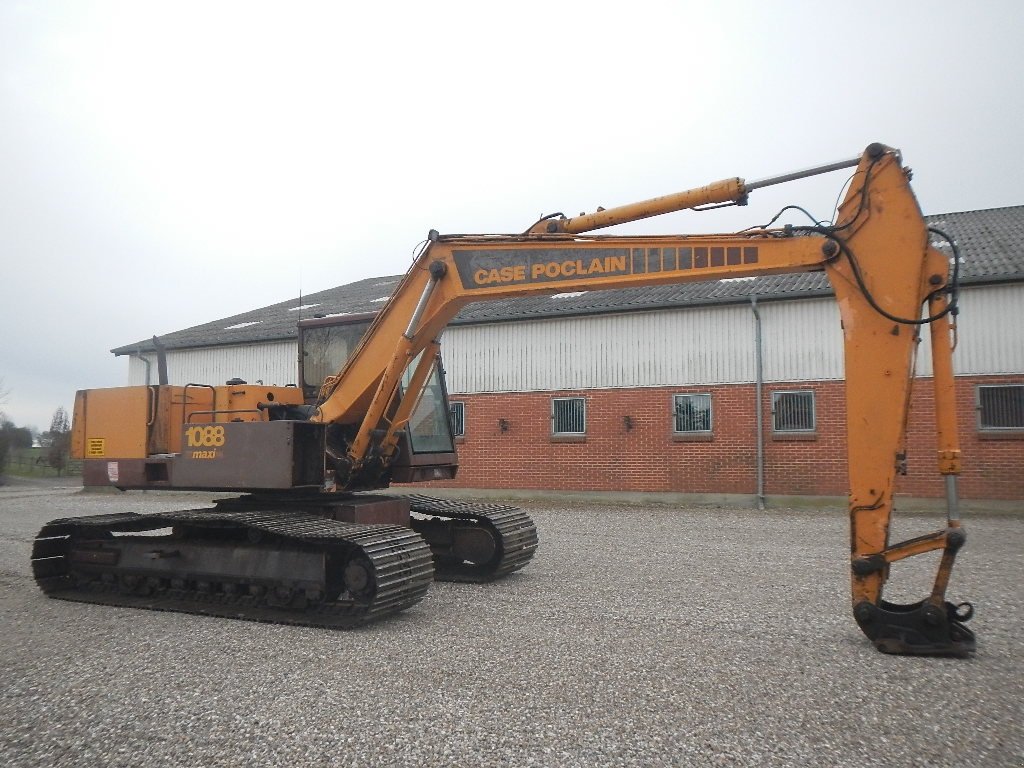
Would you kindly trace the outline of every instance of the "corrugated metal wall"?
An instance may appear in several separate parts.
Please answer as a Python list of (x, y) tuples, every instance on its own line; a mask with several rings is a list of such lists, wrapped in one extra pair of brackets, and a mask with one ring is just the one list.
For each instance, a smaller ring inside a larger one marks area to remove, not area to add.
[[(739, 383), (755, 381), (754, 318), (749, 305), (740, 305), (456, 327), (445, 333), (443, 347), (450, 391), (464, 393)], [(763, 326), (764, 376), (767, 382), (837, 380), (844, 378), (843, 341), (838, 306), (832, 298), (759, 303)], [(1024, 284), (971, 287), (962, 292), (954, 367), (957, 375), (986, 375), (1024, 372)], [(925, 330), (919, 354), (918, 374), (931, 375), (930, 342)]]
[[(844, 377), (843, 338), (837, 302), (830, 298), (788, 302), (772, 302), (758, 305), (763, 325), (763, 351), (764, 379), (769, 381), (838, 380)], [(755, 381), (753, 374), (743, 382)]]
[[(958, 334), (958, 345), (954, 355), (954, 369), (957, 374), (974, 375), (1014, 374), (1024, 372), (1024, 284), (971, 287), (961, 292), (961, 312), (957, 318)], [(918, 372), (926, 376), (931, 370), (930, 342), (925, 331), (919, 357)]]
[[(297, 384), (297, 346), (295, 342), (274, 342), (262, 344), (210, 347), (187, 350), (172, 350), (167, 353), (167, 364), (170, 383), (182, 385), (189, 383), (222, 384), (228, 380), (237, 377), (252, 383), (259, 380), (268, 385)], [(146, 369), (142, 361), (133, 356), (129, 363), (129, 384), (146, 384)], [(157, 368), (155, 355), (146, 355), (150, 361), (150, 383), (157, 383)]]
[(714, 383), (750, 380), (753, 369), (752, 341), (753, 327), (749, 308), (726, 306), (718, 308), (577, 317), (457, 327), (449, 330), (442, 340), (450, 390), (463, 393), (652, 386), (667, 384)]
[[(747, 383), (755, 380), (754, 319), (749, 305), (722, 306), (450, 327), (442, 339), (450, 391), (464, 393)], [(842, 339), (837, 304), (831, 298), (761, 303), (766, 381), (834, 380), (843, 378)], [(959, 326), (960, 345), (954, 358), (956, 372), (964, 376), (1024, 372), (1024, 323), (1019, 315), (1024, 304), (1024, 284), (969, 288), (962, 293)], [(168, 352), (168, 366), (171, 383), (221, 383), (236, 376), (252, 382), (283, 385), (297, 382), (295, 342), (276, 342), (247, 346), (215, 347)], [(145, 366), (134, 357), (129, 364), (130, 384), (145, 384)], [(927, 335), (921, 347), (918, 369), (923, 376), (931, 372)], [(156, 382), (156, 360), (151, 356), (151, 382)]]
[[(463, 393), (739, 383), (755, 380), (754, 317), (749, 305), (742, 305), (495, 324), (452, 328), (444, 337), (444, 351), (450, 390)], [(843, 377), (842, 338), (836, 304), (831, 299), (761, 304), (766, 380), (837, 379)]]

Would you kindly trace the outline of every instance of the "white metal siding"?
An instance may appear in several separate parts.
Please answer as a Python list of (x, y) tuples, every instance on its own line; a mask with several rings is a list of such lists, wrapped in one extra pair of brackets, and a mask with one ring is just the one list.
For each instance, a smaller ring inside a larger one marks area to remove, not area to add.
[[(754, 319), (749, 305), (722, 306), (453, 327), (445, 334), (443, 345), (450, 391), (461, 393), (690, 385), (752, 382), (755, 378)], [(841, 380), (844, 376), (843, 341), (838, 306), (832, 298), (761, 303), (765, 381)], [(953, 357), (957, 375), (986, 375), (1024, 372), (1024, 285), (970, 287), (962, 292), (958, 347)], [(931, 375), (930, 347), (925, 330), (918, 360), (919, 375)]]
[[(957, 375), (978, 375), (1015, 374), (1024, 372), (1024, 284), (971, 287), (961, 292), (960, 303), (961, 311), (957, 318), (957, 347), (954, 353), (954, 370)], [(930, 341), (927, 331), (924, 330), (917, 369), (919, 375), (931, 375)]]
[[(228, 380), (237, 377), (251, 383), (260, 381), (268, 385), (297, 384), (297, 345), (294, 341), (257, 344), (209, 347), (186, 350), (172, 350), (167, 352), (167, 363), (169, 383), (179, 385), (191, 383), (222, 384)], [(135, 385), (146, 383), (146, 368), (140, 359), (132, 356), (129, 365), (129, 383)], [(157, 367), (155, 355), (146, 355), (150, 362), (150, 383), (157, 383)]]
[[(818, 380), (838, 380), (844, 378), (844, 358), (843, 335), (837, 302), (830, 298), (758, 304), (758, 310), (762, 316), (764, 380), (768, 382)], [(752, 375), (746, 382), (755, 380)]]
[(652, 386), (752, 381), (754, 376), (753, 319), (749, 307), (727, 306), (722, 307), (564, 318), (454, 327), (442, 339), (450, 390), (460, 393)]

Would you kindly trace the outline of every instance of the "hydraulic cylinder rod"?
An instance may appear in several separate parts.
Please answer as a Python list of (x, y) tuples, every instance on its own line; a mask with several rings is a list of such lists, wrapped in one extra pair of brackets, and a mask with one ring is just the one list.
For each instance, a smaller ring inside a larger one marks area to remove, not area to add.
[(744, 183), (746, 192), (774, 185), (847, 168), (854, 167), (860, 162), (860, 156), (789, 173)]
[(710, 205), (734, 203), (744, 205), (748, 193), (753, 190), (856, 166), (860, 161), (860, 156), (750, 182), (737, 177), (719, 181), (705, 186), (608, 209), (602, 209), (590, 214), (582, 214), (578, 217), (542, 220), (531, 228), (530, 233), (562, 233), (577, 234), (668, 213)]

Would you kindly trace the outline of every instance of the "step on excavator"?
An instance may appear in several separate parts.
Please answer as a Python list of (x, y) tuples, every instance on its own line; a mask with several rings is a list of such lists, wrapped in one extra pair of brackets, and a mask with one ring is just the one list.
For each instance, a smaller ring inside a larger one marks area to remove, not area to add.
[[(966, 539), (959, 520), (957, 486), (961, 457), (956, 430), (952, 363), (960, 260), (953, 240), (924, 221), (899, 150), (873, 143), (858, 157), (756, 182), (732, 178), (699, 188), (576, 217), (546, 216), (519, 235), (430, 235), (390, 299), (378, 313), (314, 319), (300, 322), (300, 386), (166, 384), (78, 391), (72, 432), (74, 456), (83, 460), (85, 485), (237, 493), (208, 508), (153, 514), (122, 513), (55, 520), (43, 526), (33, 546), (32, 567), (40, 588), (53, 598), (325, 627), (352, 627), (402, 611), (422, 599), (433, 579), (480, 582), (501, 578), (528, 565), (539, 543), (531, 518), (516, 507), (381, 492), (393, 483), (452, 479), (457, 463), (439, 354), (441, 332), (461, 308), (472, 302), (573, 291), (613, 289), (797, 272), (825, 272), (838, 300), (844, 334), (849, 472), (850, 567), (853, 618), (878, 649), (887, 653), (964, 656), (975, 649), (970, 605), (947, 602), (945, 594), (957, 553)], [(592, 233), (602, 228), (674, 211), (740, 204), (757, 188), (850, 167), (853, 175), (834, 222), (772, 228), (772, 223), (728, 235), (611, 236)], [(889, 542), (896, 476), (906, 464), (905, 433), (917, 345), (926, 329), (932, 348), (938, 471), (945, 479), (948, 518), (941, 530), (900, 543)], [(942, 554), (930, 596), (907, 606), (882, 598), (892, 562), (938, 550)], [(946, 239), (954, 258), (931, 243)]]

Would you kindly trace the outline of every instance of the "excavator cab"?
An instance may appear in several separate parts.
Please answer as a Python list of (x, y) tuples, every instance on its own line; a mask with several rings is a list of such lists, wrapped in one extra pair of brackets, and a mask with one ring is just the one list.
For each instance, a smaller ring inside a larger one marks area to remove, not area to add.
[(362, 313), (319, 317), (298, 321), (299, 343), (299, 374), (305, 402), (315, 406), (324, 381), (341, 370), (365, 334), (376, 313)]
[[(399, 449), (389, 466), (392, 481), (404, 483), (455, 478), (458, 465), (450, 419), (450, 408), (441, 359), (438, 355), (409, 420), (399, 439)], [(376, 312), (315, 318), (299, 321), (299, 376), (305, 401), (310, 406), (317, 406), (323, 382), (343, 369), (375, 317)], [(403, 377), (398, 396), (391, 409), (393, 413), (408, 389), (416, 360)]]

